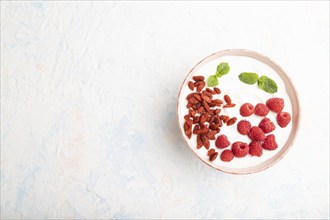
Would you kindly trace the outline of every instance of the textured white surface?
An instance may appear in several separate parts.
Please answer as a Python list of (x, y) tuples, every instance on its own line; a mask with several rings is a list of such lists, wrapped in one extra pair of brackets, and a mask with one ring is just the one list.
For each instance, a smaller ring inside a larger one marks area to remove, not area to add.
[[(233, 2), (93, 2), (68, 3), (44, 2), (1, 2), (1, 218), (111, 218), (115, 219), (154, 218), (329, 218), (329, 2)], [(212, 169), (197, 159), (185, 144), (177, 126), (176, 105), (179, 88), (187, 73), (196, 62), (213, 52), (228, 48), (244, 48), (257, 51), (271, 57), (285, 69), (292, 79), (299, 93), (302, 112), (301, 129), (293, 147), (283, 160), (270, 169), (257, 174), (240, 176), (226, 174)]]

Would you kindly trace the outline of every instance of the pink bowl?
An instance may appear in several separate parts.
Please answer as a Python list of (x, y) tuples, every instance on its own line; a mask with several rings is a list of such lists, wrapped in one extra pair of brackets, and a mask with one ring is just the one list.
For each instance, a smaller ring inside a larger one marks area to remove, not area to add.
[(286, 90), (291, 102), (292, 112), (292, 127), (290, 135), (285, 144), (281, 150), (269, 159), (261, 163), (254, 166), (247, 167), (241, 168), (236, 168), (222, 167), (224, 168), (215, 167), (213, 164), (199, 156), (193, 149), (196, 146), (189, 146), (188, 139), (185, 134), (183, 128), (183, 124), (181, 124), (179, 118), (178, 121), (182, 136), (190, 148), (198, 158), (211, 167), (224, 172), (234, 174), (249, 174), (261, 171), (266, 169), (270, 167), (276, 163), (284, 157), (291, 147), (294, 141), (297, 134), (299, 128), (300, 118), (300, 108), (297, 93), (290, 79), (283, 69), (277, 64), (269, 58), (256, 52), (248, 50), (242, 49), (228, 49), (230, 50), (225, 50), (214, 53), (208, 56), (196, 64), (189, 72), (186, 78), (182, 84), (180, 90), (178, 98), (177, 109), (177, 113), (180, 118), (179, 112), (180, 98), (183, 87), (187, 82), (195, 73), (199, 68), (209, 62), (224, 56), (240, 56), (249, 57), (257, 60), (267, 65), (273, 69), (280, 76), (284, 82)]

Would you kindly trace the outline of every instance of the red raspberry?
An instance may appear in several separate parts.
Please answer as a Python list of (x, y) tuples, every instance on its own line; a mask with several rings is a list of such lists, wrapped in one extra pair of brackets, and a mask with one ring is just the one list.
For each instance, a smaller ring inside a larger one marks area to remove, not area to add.
[(256, 156), (260, 157), (262, 155), (262, 151), (263, 151), (262, 147), (260, 143), (256, 141), (252, 141), (249, 145), (249, 154), (252, 156)]
[(221, 153), (220, 158), (221, 160), (227, 162), (231, 161), (234, 157), (234, 155), (232, 151), (230, 150), (225, 150)]
[(250, 130), (249, 134), (248, 135), (251, 140), (258, 141), (263, 141), (265, 139), (265, 135), (262, 129), (256, 126), (253, 126)]
[(241, 120), (237, 125), (237, 129), (239, 133), (243, 135), (247, 135), (250, 131), (251, 127), (251, 123), (249, 121), (245, 120)]
[(277, 122), (279, 126), (283, 128), (287, 126), (290, 123), (291, 119), (291, 115), (287, 112), (281, 112), (277, 114)]
[(252, 115), (254, 112), (254, 106), (252, 104), (248, 103), (244, 103), (240, 108), (240, 114), (244, 117), (246, 117)]
[(238, 141), (239, 142), (234, 142), (232, 145), (232, 151), (235, 156), (235, 157), (242, 158), (240, 157), (245, 157), (249, 152), (249, 145), (248, 145), (245, 143)]
[(274, 123), (268, 118), (264, 118), (259, 124), (259, 128), (261, 128), (262, 129), (264, 133), (269, 133), (273, 131), (273, 129), (274, 131), (276, 127)]
[(221, 135), (217, 137), (215, 144), (217, 148), (222, 149), (227, 147), (231, 144), (230, 143), (227, 138), (227, 136), (223, 135)]
[(271, 99), (267, 100), (266, 104), (268, 108), (272, 111), (277, 113), (281, 112), (284, 107), (284, 100), (281, 98), (269, 98)]
[(261, 116), (265, 116), (269, 113), (269, 109), (265, 104), (259, 103), (258, 103), (255, 107), (254, 111), (256, 115)]
[(270, 150), (275, 150), (278, 146), (276, 142), (275, 137), (273, 134), (271, 134), (267, 136), (263, 144), (262, 145), (263, 149)]

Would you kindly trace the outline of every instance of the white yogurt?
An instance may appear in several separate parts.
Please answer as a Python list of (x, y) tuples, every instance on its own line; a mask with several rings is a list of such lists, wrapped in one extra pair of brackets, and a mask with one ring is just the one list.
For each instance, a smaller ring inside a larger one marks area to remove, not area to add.
[[(225, 56), (207, 63), (194, 73), (194, 75), (203, 75), (206, 81), (207, 77), (215, 73), (218, 64), (222, 62), (226, 62), (230, 65), (230, 70), (228, 74), (218, 78), (219, 82), (218, 88), (222, 91), (220, 95), (214, 95), (214, 98), (218, 98), (222, 100), (225, 94), (229, 95), (236, 106), (233, 108), (223, 108), (221, 113), (233, 117), (237, 117), (237, 122), (231, 126), (223, 125), (220, 132), (216, 137), (222, 134), (226, 135), (231, 143), (238, 141), (242, 141), (249, 144), (251, 140), (245, 135), (239, 134), (237, 130), (237, 123), (244, 118), (251, 122), (252, 126), (257, 126), (264, 117), (253, 115), (249, 117), (242, 117), (239, 112), (240, 106), (247, 102), (255, 106), (258, 103), (265, 103), (269, 98), (276, 97), (283, 98), (285, 105), (283, 111), (288, 112), (292, 115), (292, 106), (283, 81), (276, 71), (269, 66), (255, 59), (241, 56)], [(193, 134), (191, 140), (185, 137), (193, 151), (207, 163), (211, 164), (216, 167), (222, 169), (225, 167), (230, 168), (245, 168), (257, 165), (262, 163), (274, 156), (282, 149), (289, 137), (292, 127), (292, 122), (285, 128), (279, 127), (276, 120), (276, 113), (270, 111), (266, 117), (270, 118), (276, 126), (276, 129), (270, 133), (275, 135), (278, 146), (277, 150), (271, 151), (263, 150), (262, 157), (253, 157), (249, 155), (243, 158), (235, 158), (229, 162), (222, 162), (219, 157), (212, 163), (208, 161), (207, 151), (204, 147), (200, 149), (196, 149), (196, 135)], [(243, 72), (254, 72), (260, 75), (265, 75), (273, 79), (278, 84), (278, 90), (275, 94), (270, 94), (258, 88), (257, 83), (253, 85), (249, 85), (244, 83), (239, 80), (238, 75)], [(187, 82), (192, 80), (192, 76), (185, 81), (179, 99), (178, 113), (180, 122), (181, 129), (183, 129), (184, 117), (188, 112), (187, 105), (186, 96), (192, 92), (187, 86)], [(223, 150), (215, 147), (215, 141), (210, 141), (210, 148), (214, 148), (219, 152), (219, 156)], [(224, 149), (232, 149), (230, 146)]]

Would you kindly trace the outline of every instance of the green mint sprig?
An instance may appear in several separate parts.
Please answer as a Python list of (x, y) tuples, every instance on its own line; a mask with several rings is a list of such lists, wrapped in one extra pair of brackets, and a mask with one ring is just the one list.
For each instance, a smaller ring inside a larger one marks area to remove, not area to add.
[(214, 87), (218, 85), (218, 79), (216, 75), (213, 75), (209, 76), (207, 81), (208, 87)]
[(254, 83), (258, 82), (258, 87), (268, 93), (270, 93), (272, 94), (277, 92), (278, 88), (278, 87), (274, 80), (264, 75), (263, 74), (260, 78), (258, 75), (258, 74), (250, 72), (243, 72), (238, 76), (241, 82), (251, 85), (256, 84)]
[(275, 82), (275, 81), (268, 77), (263, 75), (264, 76), (261, 76), (258, 80), (258, 87), (263, 90), (267, 92), (267, 93), (271, 93), (272, 94), (277, 92), (278, 88), (276, 83)]
[(240, 74), (239, 77), (240, 81), (241, 81), (247, 84), (251, 85), (255, 84), (258, 80), (259, 77), (258, 74), (250, 72), (244, 72)]
[(230, 68), (227, 62), (221, 62), (217, 67), (216, 73), (213, 75), (209, 76), (207, 81), (208, 87), (213, 87), (218, 85), (218, 78), (222, 77), (224, 75), (228, 74), (229, 70), (230, 72)]
[(218, 77), (222, 77), (222, 76), (227, 74), (230, 70), (230, 68), (228, 64), (229, 63), (223, 62), (221, 63), (217, 66), (216, 76)]

